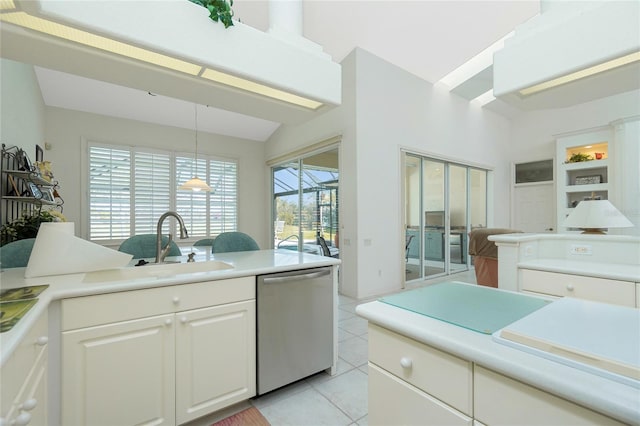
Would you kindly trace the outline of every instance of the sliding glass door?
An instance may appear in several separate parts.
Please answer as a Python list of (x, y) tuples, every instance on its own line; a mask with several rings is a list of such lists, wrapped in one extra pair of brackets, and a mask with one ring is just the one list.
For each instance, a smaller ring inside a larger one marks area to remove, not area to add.
[(468, 233), (472, 226), (486, 226), (486, 171), (437, 159), (425, 157), (417, 154), (404, 153), (405, 233), (405, 280), (409, 281), (429, 278), (467, 270), (469, 265), (468, 248)]
[(328, 150), (306, 156), (272, 167), (273, 193), (274, 247), (334, 256), (339, 257), (338, 238), (339, 221), (338, 210), (339, 178), (338, 165), (338, 148), (333, 148)]

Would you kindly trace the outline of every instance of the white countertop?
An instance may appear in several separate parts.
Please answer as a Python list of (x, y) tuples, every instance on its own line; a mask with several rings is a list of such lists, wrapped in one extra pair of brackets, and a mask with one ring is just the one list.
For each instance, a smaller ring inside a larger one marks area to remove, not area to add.
[(447, 352), (571, 401), (627, 423), (636, 424), (640, 423), (640, 389), (620, 383), (615, 381), (498, 343), (489, 335), (476, 332), (384, 303), (376, 301), (357, 306), (356, 313), (371, 322), (418, 341)]
[[(22, 338), (52, 301), (65, 298), (149, 288), (197, 282), (216, 280), (312, 268), (339, 264), (340, 260), (333, 258), (281, 249), (212, 254), (203, 247), (194, 247), (196, 263), (210, 261), (224, 261), (234, 268), (207, 272), (187, 273), (157, 277), (147, 277), (117, 281), (102, 282), (95, 280), (86, 280), (90, 273), (49, 276), (24, 279), (25, 268), (14, 268), (0, 271), (0, 286), (2, 290), (27, 286), (48, 284), (48, 288), (38, 296), (38, 301), (12, 329), (0, 334), (0, 367), (9, 358)], [(166, 261), (177, 261), (186, 262), (187, 256), (167, 257)], [(153, 265), (140, 268), (154, 268)], [(136, 264), (138, 258), (130, 264)]]

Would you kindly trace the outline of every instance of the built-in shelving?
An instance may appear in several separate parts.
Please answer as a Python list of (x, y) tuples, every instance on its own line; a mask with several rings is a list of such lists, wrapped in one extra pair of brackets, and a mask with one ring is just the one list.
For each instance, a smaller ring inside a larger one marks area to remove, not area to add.
[[(572, 134), (560, 137), (556, 141), (556, 158), (558, 162), (557, 205), (558, 232), (569, 232), (578, 230), (561, 226), (564, 220), (581, 201), (588, 199), (609, 199), (611, 191), (611, 170), (613, 151), (611, 128), (607, 127), (582, 133)], [(578, 153), (589, 157), (588, 161), (568, 162)]]

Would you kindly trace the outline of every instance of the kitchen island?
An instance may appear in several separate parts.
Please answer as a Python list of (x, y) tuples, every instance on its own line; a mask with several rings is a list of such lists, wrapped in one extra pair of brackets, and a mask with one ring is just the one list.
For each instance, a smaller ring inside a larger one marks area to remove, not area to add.
[[(76, 424), (94, 422), (126, 424), (130, 423), (183, 424), (255, 396), (256, 275), (328, 267), (335, 270), (340, 263), (337, 259), (283, 250), (261, 250), (257, 251), (215, 254), (197, 254), (195, 263), (186, 263), (187, 256), (166, 259), (183, 263), (128, 267), (112, 270), (24, 279), (24, 268), (7, 269), (0, 273), (1, 290), (6, 290), (29, 286), (48, 286), (37, 298), (35, 305), (10, 330), (0, 334), (2, 375), (2, 417), (8, 421), (32, 419), (35, 424)], [(337, 273), (334, 273), (333, 291), (334, 297), (333, 372), (337, 358)], [(131, 376), (131, 381), (124, 389), (119, 378)]]
[[(640, 388), (617, 381), (500, 343), (490, 334), (483, 333), (397, 306), (379, 300), (357, 306), (356, 313), (369, 321), (369, 424), (385, 424), (391, 421), (410, 424), (424, 424), (429, 419), (435, 424), (589, 424), (640, 424)], [(498, 289), (480, 288), (484, 291), (505, 292)], [(633, 309), (607, 305), (607, 309)]]

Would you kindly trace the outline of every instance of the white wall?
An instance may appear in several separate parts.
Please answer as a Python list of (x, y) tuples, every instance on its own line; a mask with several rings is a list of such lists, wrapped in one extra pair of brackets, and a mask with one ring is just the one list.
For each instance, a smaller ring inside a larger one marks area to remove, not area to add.
[(44, 104), (36, 77), (32, 66), (2, 58), (0, 58), (0, 109), (0, 141), (9, 147), (14, 145), (22, 148), (33, 162), (35, 162), (35, 145), (37, 144), (44, 148), (44, 125), (45, 121)]
[[(46, 136), (53, 149), (45, 151), (45, 159), (51, 161), (54, 175), (60, 183), (60, 193), (64, 200), (64, 213), (68, 220), (76, 223), (76, 234), (80, 234), (84, 218), (81, 212), (81, 182), (88, 178), (82, 175), (80, 165), (87, 154), (81, 150), (82, 137), (92, 141), (128, 145), (145, 146), (184, 152), (194, 152), (194, 131), (178, 128), (158, 125), (51, 107), (46, 107)], [(199, 132), (198, 139), (198, 152), (204, 154), (210, 154), (239, 160), (239, 181), (238, 186), (239, 200), (238, 221), (239, 229), (255, 238), (260, 247), (269, 247), (269, 238), (267, 228), (269, 210), (263, 198), (264, 143)]]
[[(466, 163), (480, 164), (494, 169), (493, 189), (496, 206), (508, 205), (509, 161), (505, 154), (509, 141), (509, 123), (506, 119), (485, 111), (363, 50), (357, 49), (343, 61), (343, 102), (341, 106), (307, 123), (297, 126), (282, 126), (267, 143), (266, 157), (273, 158), (338, 133), (342, 134), (341, 152), (340, 201), (342, 278), (341, 290), (344, 294), (360, 298), (391, 292), (400, 288), (404, 272), (404, 237), (400, 201), (401, 178), (400, 163), (401, 147)], [(490, 225), (507, 226), (509, 214), (508, 209), (495, 208)]]

